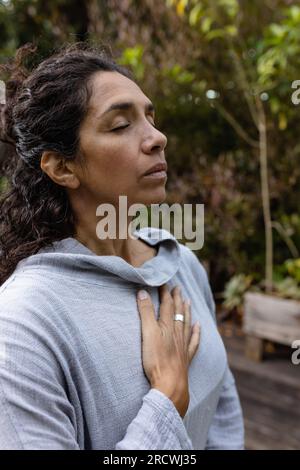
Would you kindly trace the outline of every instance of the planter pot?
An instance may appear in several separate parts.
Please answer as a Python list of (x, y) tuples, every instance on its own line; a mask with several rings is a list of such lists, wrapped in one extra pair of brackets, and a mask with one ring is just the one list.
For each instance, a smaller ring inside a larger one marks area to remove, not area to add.
[(244, 315), (243, 328), (246, 335), (246, 355), (250, 358), (258, 361), (262, 359), (263, 355), (263, 340), (269, 340), (290, 346), (296, 340), (300, 340), (300, 302), (295, 300), (285, 299), (275, 296), (259, 293), (249, 292), (245, 294), (244, 307)]

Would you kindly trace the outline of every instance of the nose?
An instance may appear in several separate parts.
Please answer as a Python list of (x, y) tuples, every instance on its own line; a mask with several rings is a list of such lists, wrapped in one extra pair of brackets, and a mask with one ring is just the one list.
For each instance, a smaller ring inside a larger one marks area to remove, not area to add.
[(155, 128), (150, 124), (148, 125), (151, 127), (151, 131), (143, 141), (142, 145), (142, 149), (144, 153), (148, 153), (149, 154), (154, 152), (155, 150), (162, 151), (164, 150), (167, 144), (167, 138), (165, 134), (164, 134), (156, 128)]

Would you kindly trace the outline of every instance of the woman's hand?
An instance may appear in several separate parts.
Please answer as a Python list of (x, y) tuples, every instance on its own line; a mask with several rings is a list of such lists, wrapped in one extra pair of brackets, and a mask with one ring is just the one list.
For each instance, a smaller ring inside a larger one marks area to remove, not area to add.
[[(168, 287), (165, 284), (159, 288), (160, 301), (159, 318), (156, 320), (154, 307), (150, 295), (144, 290), (138, 292), (137, 301), (141, 319), (142, 335), (142, 354), (143, 368), (152, 388), (158, 389), (172, 400), (182, 418), (187, 410), (189, 403), (188, 368), (198, 348), (200, 339), (200, 326), (198, 322), (191, 327), (191, 315), (189, 302), (183, 301), (179, 286), (175, 287), (170, 294)], [(174, 321), (174, 313), (180, 313), (184, 315), (185, 322)]]

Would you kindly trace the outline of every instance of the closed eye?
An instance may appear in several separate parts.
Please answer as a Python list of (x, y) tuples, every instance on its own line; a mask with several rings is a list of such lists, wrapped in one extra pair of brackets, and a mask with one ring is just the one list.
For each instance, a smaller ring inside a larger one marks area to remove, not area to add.
[[(127, 125), (122, 126), (112, 129), (111, 132), (114, 132), (119, 131), (128, 127), (131, 124), (127, 124)], [(150, 122), (150, 123), (153, 127), (157, 129), (156, 125), (155, 124)]]
[(127, 125), (121, 126), (111, 130), (113, 132), (118, 131), (124, 129), (130, 125), (128, 123)]

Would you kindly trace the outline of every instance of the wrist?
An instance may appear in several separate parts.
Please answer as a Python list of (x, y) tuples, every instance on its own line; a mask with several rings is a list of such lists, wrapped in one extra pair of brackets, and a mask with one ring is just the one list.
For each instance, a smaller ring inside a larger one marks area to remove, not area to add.
[(184, 417), (188, 408), (189, 402), (189, 395), (188, 388), (179, 386), (174, 387), (168, 384), (152, 384), (152, 388), (157, 389), (171, 400), (182, 418)]

